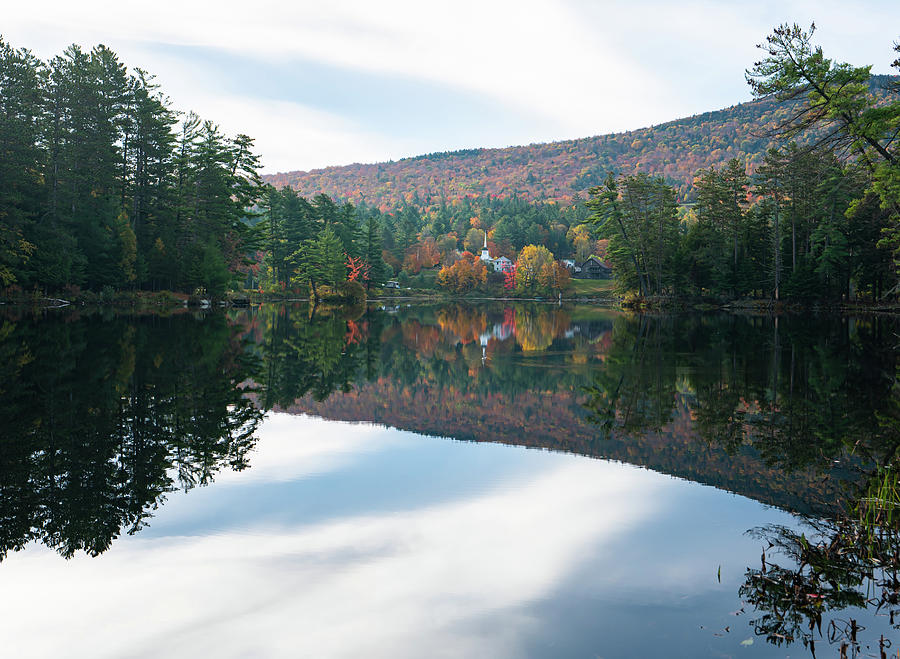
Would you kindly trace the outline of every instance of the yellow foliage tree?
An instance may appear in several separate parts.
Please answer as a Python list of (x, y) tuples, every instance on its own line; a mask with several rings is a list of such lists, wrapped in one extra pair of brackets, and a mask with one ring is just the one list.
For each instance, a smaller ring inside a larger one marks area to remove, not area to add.
[(539, 285), (539, 275), (543, 267), (548, 264), (552, 267), (554, 260), (553, 254), (544, 246), (528, 245), (521, 250), (516, 265), (516, 290), (521, 293), (534, 291)]

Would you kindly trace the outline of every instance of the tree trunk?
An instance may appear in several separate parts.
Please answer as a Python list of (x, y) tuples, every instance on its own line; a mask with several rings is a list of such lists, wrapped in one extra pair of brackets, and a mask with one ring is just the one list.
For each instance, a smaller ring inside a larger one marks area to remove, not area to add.
[(776, 194), (775, 203), (775, 234), (774, 238), (775, 260), (775, 284), (774, 295), (776, 302), (779, 300), (780, 290), (781, 259), (780, 246), (780, 226), (779, 201)]
[(791, 221), (792, 227), (792, 275), (796, 270), (796, 260), (797, 256), (796, 249), (796, 220), (793, 216)]

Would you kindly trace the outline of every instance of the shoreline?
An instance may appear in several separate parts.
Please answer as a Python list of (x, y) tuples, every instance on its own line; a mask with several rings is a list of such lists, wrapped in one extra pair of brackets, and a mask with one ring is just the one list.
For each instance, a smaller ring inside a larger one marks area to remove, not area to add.
[[(504, 295), (451, 295), (434, 292), (409, 292), (402, 295), (373, 295), (366, 298), (365, 303), (416, 302), (443, 303), (474, 302), (509, 302), (554, 304), (580, 304), (615, 308), (636, 313), (695, 313), (718, 312), (760, 315), (777, 315), (809, 312), (848, 315), (870, 314), (887, 315), (900, 315), (900, 301), (872, 303), (866, 302), (847, 302), (837, 303), (782, 301), (747, 299), (721, 301), (678, 298), (655, 298), (625, 301), (621, 296), (565, 296), (554, 298), (545, 296), (523, 297)], [(262, 304), (297, 303), (311, 304), (311, 299), (301, 296), (280, 296), (255, 292), (233, 293), (221, 299), (200, 297), (168, 291), (115, 292), (110, 298), (89, 292), (70, 299), (52, 296), (9, 298), (0, 299), (0, 308), (30, 308), (38, 310), (104, 308), (139, 311), (174, 312), (180, 310), (200, 310), (250, 307)], [(328, 302), (328, 306), (353, 306)]]

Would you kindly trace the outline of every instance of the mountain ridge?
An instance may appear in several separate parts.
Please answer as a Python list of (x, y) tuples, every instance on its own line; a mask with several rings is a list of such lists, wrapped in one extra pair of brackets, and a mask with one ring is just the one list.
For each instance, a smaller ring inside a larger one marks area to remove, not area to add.
[[(386, 210), (408, 204), (420, 206), (482, 196), (501, 197), (519, 196), (525, 199), (570, 203), (577, 197), (584, 198), (589, 188), (602, 182), (608, 172), (631, 173), (642, 171), (665, 178), (677, 191), (681, 201), (691, 199), (694, 177), (701, 168), (718, 167), (734, 157), (744, 161), (752, 172), (768, 149), (779, 144), (772, 131), (790, 113), (791, 105), (766, 97), (630, 131), (508, 147), (487, 147), (435, 152), (379, 163), (359, 163), (267, 175), (263, 178), (277, 187), (290, 186), (306, 197), (321, 193), (356, 204), (363, 203)], [(872, 88), (876, 94), (897, 76), (872, 76)]]

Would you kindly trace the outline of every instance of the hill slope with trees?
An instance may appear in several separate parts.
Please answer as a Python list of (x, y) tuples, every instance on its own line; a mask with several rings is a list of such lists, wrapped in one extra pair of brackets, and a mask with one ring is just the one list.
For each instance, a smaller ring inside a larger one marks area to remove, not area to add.
[[(492, 149), (474, 149), (429, 154), (385, 163), (348, 165), (270, 175), (264, 178), (277, 187), (291, 186), (307, 197), (321, 193), (358, 204), (363, 203), (386, 210), (408, 204), (422, 207), (434, 203), (472, 197), (493, 196), (566, 202), (585, 197), (588, 189), (601, 184), (609, 170), (624, 174), (642, 172), (662, 177), (677, 190), (680, 200), (692, 199), (694, 178), (698, 170), (719, 167), (735, 157), (752, 169), (761, 164), (767, 150), (779, 144), (772, 132), (791, 115), (792, 106), (769, 97), (638, 130), (548, 143)], [(872, 86), (880, 97), (893, 78), (873, 75)]]

